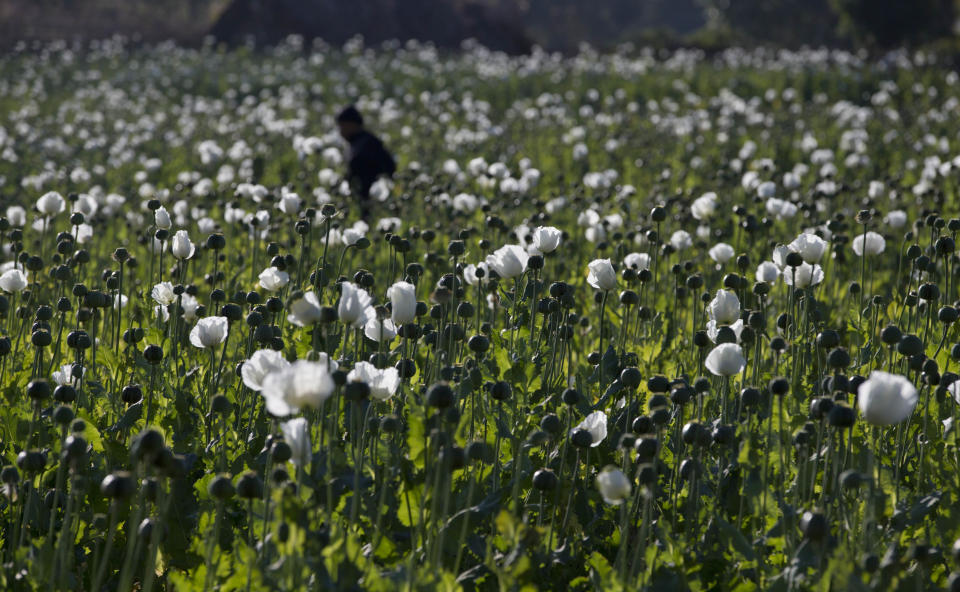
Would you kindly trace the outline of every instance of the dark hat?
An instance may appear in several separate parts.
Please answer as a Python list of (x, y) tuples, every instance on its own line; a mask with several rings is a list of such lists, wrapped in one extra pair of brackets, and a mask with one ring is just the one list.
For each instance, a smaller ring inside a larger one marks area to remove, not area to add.
[(363, 126), (363, 118), (359, 111), (354, 106), (350, 105), (339, 112), (336, 118), (337, 123), (346, 122), (353, 122)]

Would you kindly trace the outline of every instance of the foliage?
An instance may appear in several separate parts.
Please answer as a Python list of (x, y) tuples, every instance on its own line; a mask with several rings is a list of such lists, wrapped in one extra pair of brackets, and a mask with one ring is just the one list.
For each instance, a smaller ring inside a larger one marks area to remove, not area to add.
[[(691, 590), (937, 589), (956, 584), (955, 541), (960, 537), (958, 395), (958, 294), (958, 76), (929, 54), (894, 52), (875, 62), (843, 51), (652, 51), (511, 57), (475, 46), (448, 55), (417, 43), (378, 52), (356, 41), (337, 51), (295, 40), (265, 50), (127, 45), (120, 39), (75, 49), (62, 43), (0, 57), (0, 484), (0, 588), (12, 590), (542, 589)], [(398, 158), (398, 174), (375, 185), (367, 221), (345, 179), (347, 151), (333, 124), (335, 112), (353, 101)]]

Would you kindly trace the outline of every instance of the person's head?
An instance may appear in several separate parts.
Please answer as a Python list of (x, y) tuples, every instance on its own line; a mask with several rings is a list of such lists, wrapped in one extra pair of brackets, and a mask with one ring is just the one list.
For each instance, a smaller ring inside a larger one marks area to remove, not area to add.
[(337, 116), (336, 120), (340, 134), (343, 138), (348, 140), (363, 129), (363, 120), (362, 116), (356, 108), (352, 105), (343, 109)]

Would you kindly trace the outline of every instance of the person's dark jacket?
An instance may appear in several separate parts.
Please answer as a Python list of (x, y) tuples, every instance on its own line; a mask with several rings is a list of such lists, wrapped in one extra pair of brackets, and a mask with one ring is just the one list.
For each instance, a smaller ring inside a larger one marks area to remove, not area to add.
[(348, 167), (348, 180), (357, 197), (363, 202), (369, 199), (370, 188), (379, 176), (392, 176), (396, 169), (396, 164), (393, 158), (378, 138), (366, 130), (362, 130), (348, 140), (350, 145)]

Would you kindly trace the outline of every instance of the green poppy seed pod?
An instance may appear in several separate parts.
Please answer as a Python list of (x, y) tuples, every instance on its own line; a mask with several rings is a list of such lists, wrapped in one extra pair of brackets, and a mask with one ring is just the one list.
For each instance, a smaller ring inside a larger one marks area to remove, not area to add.
[(704, 431), (704, 427), (699, 423), (695, 421), (691, 421), (684, 425), (681, 432), (681, 437), (686, 445), (691, 446), (700, 443), (702, 439), (702, 434)]
[(266, 305), (267, 309), (269, 313), (277, 314), (283, 311), (283, 301), (279, 298), (275, 297), (267, 298)]
[(591, 446), (593, 442), (593, 436), (585, 429), (579, 428), (574, 430), (570, 438), (571, 443), (578, 448), (586, 448)]
[(121, 400), (128, 405), (134, 404), (142, 400), (142, 390), (140, 386), (136, 384), (132, 384), (124, 387), (121, 391)]
[(50, 383), (43, 379), (37, 379), (28, 383), (26, 391), (29, 398), (37, 402), (45, 400), (51, 396), (52, 390)]
[(352, 381), (345, 384), (344, 394), (345, 398), (350, 401), (361, 401), (366, 399), (369, 397), (371, 390), (369, 385), (366, 382)]
[(924, 352), (923, 341), (918, 336), (909, 334), (902, 336), (896, 347), (898, 353), (907, 357), (916, 356)]
[(157, 455), (163, 449), (165, 444), (164, 437), (158, 430), (151, 428), (147, 428), (140, 433), (135, 441), (135, 445), (139, 454), (146, 458), (151, 458)]
[(472, 303), (468, 302), (462, 302), (458, 304), (457, 311), (457, 316), (460, 318), (472, 318), (476, 313), (476, 309)]
[(235, 493), (235, 488), (231, 479), (225, 475), (218, 475), (212, 480), (208, 486), (208, 492), (211, 497), (218, 500), (226, 500), (232, 498)]
[(19, 482), (19, 473), (16, 467), (7, 464), (0, 472), (0, 481), (8, 485), (13, 485)]
[(951, 306), (944, 306), (939, 309), (938, 314), (938, 320), (942, 323), (948, 325), (956, 322), (960, 314), (957, 309)]
[(735, 431), (733, 427), (729, 425), (717, 425), (711, 433), (711, 436), (713, 443), (719, 446), (728, 446), (734, 444), (736, 439), (735, 435)]
[(539, 424), (542, 430), (549, 434), (555, 435), (560, 433), (562, 429), (562, 423), (559, 417), (555, 414), (549, 413), (542, 418)]
[(70, 434), (64, 441), (62, 456), (67, 460), (76, 460), (81, 458), (86, 453), (88, 445), (86, 439), (79, 435), (75, 434)]
[(235, 322), (240, 321), (243, 317), (243, 310), (239, 305), (232, 303), (227, 303), (220, 308), (220, 315), (226, 317), (231, 322)]
[(623, 386), (629, 389), (635, 389), (642, 383), (642, 375), (639, 369), (635, 367), (627, 367), (622, 370), (619, 379)]
[(237, 495), (241, 498), (246, 499), (260, 499), (263, 497), (264, 487), (262, 479), (255, 472), (249, 471), (240, 475), (237, 481), (236, 488)]
[(224, 249), (226, 245), (226, 240), (223, 234), (216, 233), (208, 236), (206, 242), (206, 247), (211, 250), (218, 251)]
[(557, 486), (559, 481), (555, 473), (548, 468), (543, 468), (535, 471), (533, 478), (533, 486), (540, 491), (549, 491), (555, 489)]
[(829, 411), (827, 417), (831, 426), (838, 428), (843, 428), (848, 429), (852, 427), (856, 419), (855, 411), (850, 407), (845, 404), (835, 404)]
[(768, 387), (771, 393), (778, 396), (784, 396), (790, 391), (790, 383), (785, 377), (774, 377), (769, 383)]
[(639, 295), (635, 291), (631, 290), (625, 290), (620, 293), (619, 299), (620, 303), (626, 306), (636, 306), (639, 302)]
[(450, 471), (455, 471), (463, 469), (466, 464), (466, 456), (463, 448), (456, 446), (449, 446), (441, 449), (439, 457), (440, 464)]
[(484, 353), (489, 350), (490, 342), (488, 337), (481, 335), (473, 335), (468, 341), (468, 346), (471, 351), (478, 354)]
[(163, 350), (159, 345), (151, 344), (144, 348), (143, 355), (145, 360), (152, 365), (158, 365), (163, 359)]
[(142, 520), (138, 526), (137, 535), (143, 543), (148, 544), (152, 537), (153, 532), (156, 525), (154, 520), (148, 517)]
[[(580, 393), (576, 389), (572, 388), (568, 388), (563, 391), (562, 397), (563, 403), (571, 407), (578, 404), (581, 398)], [(957, 345), (958, 349), (960, 349), (960, 345)]]
[(101, 493), (106, 497), (116, 500), (123, 500), (127, 499), (134, 494), (136, 487), (135, 481), (129, 472), (123, 471), (118, 471), (106, 476), (102, 481), (100, 487)]
[(827, 397), (815, 398), (810, 404), (809, 415), (810, 419), (821, 420), (827, 417), (834, 404), (833, 399)]
[(740, 401), (744, 408), (750, 409), (759, 404), (761, 396), (760, 392), (757, 388), (751, 387), (744, 387), (740, 393)]
[(651, 396), (648, 401), (648, 406), (650, 410), (667, 407), (669, 406), (669, 401), (668, 397), (663, 394), (658, 393)]
[(689, 480), (696, 476), (699, 472), (699, 466), (696, 460), (691, 458), (687, 458), (682, 461), (680, 465), (680, 474), (682, 479)]
[(636, 439), (634, 445), (635, 450), (637, 454), (639, 462), (650, 462), (657, 454), (660, 447), (660, 442), (656, 437), (650, 436), (644, 436)]
[(770, 346), (772, 350), (781, 353), (787, 349), (788, 345), (785, 339), (779, 336), (777, 336), (770, 340)]
[(380, 430), (386, 433), (395, 433), (399, 431), (402, 426), (402, 422), (398, 416), (394, 414), (388, 414), (380, 419)]
[(129, 345), (134, 345), (138, 343), (142, 340), (144, 336), (144, 331), (140, 328), (131, 328), (124, 331), (122, 336), (123, 342)]
[(270, 447), (271, 460), (275, 463), (281, 464), (286, 462), (292, 458), (292, 449), (288, 443), (282, 440), (274, 440)]
[(829, 366), (835, 369), (842, 369), (848, 367), (851, 361), (850, 356), (846, 349), (841, 347), (834, 348), (836, 349), (831, 350), (827, 357), (827, 362)]
[(407, 359), (399, 360), (395, 365), (400, 377), (405, 378), (413, 377), (416, 373), (417, 369), (414, 359)]
[(890, 324), (885, 327), (881, 332), (881, 340), (888, 345), (895, 345), (900, 341), (903, 336), (901, 330), (896, 325)]
[(447, 382), (441, 382), (433, 385), (428, 389), (426, 399), (429, 406), (441, 409), (445, 409), (453, 405), (455, 399), (453, 391)]
[(926, 301), (931, 302), (938, 300), (940, 296), (940, 292), (938, 286), (932, 283), (925, 283), (920, 286), (918, 292), (918, 296)]
[(651, 418), (645, 415), (641, 415), (634, 419), (631, 427), (633, 432), (639, 434), (646, 434), (655, 431), (655, 427)]
[(52, 416), (55, 423), (65, 428), (71, 423), (75, 416), (73, 411), (69, 406), (61, 405), (54, 409)]
[(849, 469), (842, 472), (838, 477), (838, 481), (842, 489), (850, 491), (856, 490), (860, 487), (864, 480), (863, 475), (853, 469)]
[(816, 342), (818, 347), (828, 350), (838, 346), (840, 342), (840, 337), (837, 331), (830, 329), (826, 329), (817, 334)]
[(512, 389), (509, 383), (504, 381), (498, 381), (492, 385), (490, 394), (493, 399), (499, 401), (504, 401), (509, 399), (512, 393)]
[(694, 390), (690, 387), (686, 385), (681, 385), (671, 389), (670, 400), (674, 405), (682, 406), (691, 401), (694, 395)]
[(918, 297), (915, 291), (909, 292), (904, 301), (905, 305), (909, 308), (912, 308), (918, 305)]
[(665, 393), (669, 391), (670, 387), (670, 381), (665, 376), (659, 375), (651, 376), (647, 381), (647, 389), (652, 393)]
[(717, 329), (716, 344), (737, 343), (737, 336), (735, 331), (730, 326), (722, 326)]
[(822, 513), (806, 511), (803, 515), (800, 521), (800, 529), (806, 539), (814, 541), (820, 541), (824, 539), (829, 532), (829, 526), (825, 517)]
[(213, 413), (225, 416), (229, 414), (232, 410), (233, 405), (225, 395), (218, 393), (211, 398), (211, 410)]
[(655, 206), (651, 211), (650, 215), (650, 219), (654, 222), (663, 222), (666, 218), (666, 209), (661, 206)]
[(708, 346), (710, 342), (707, 332), (699, 329), (694, 335), (693, 340), (694, 345), (698, 348), (702, 349)]
[(31, 338), (31, 343), (35, 346), (41, 348), (48, 347), (52, 342), (52, 336), (49, 330), (39, 330), (32, 333)]
[(657, 479), (657, 474), (655, 466), (653, 464), (647, 463), (639, 466), (637, 470), (637, 479), (639, 484), (649, 486), (655, 484)]
[(488, 446), (485, 442), (477, 441), (471, 441), (466, 448), (466, 455), (469, 462), (481, 462), (489, 456)]

